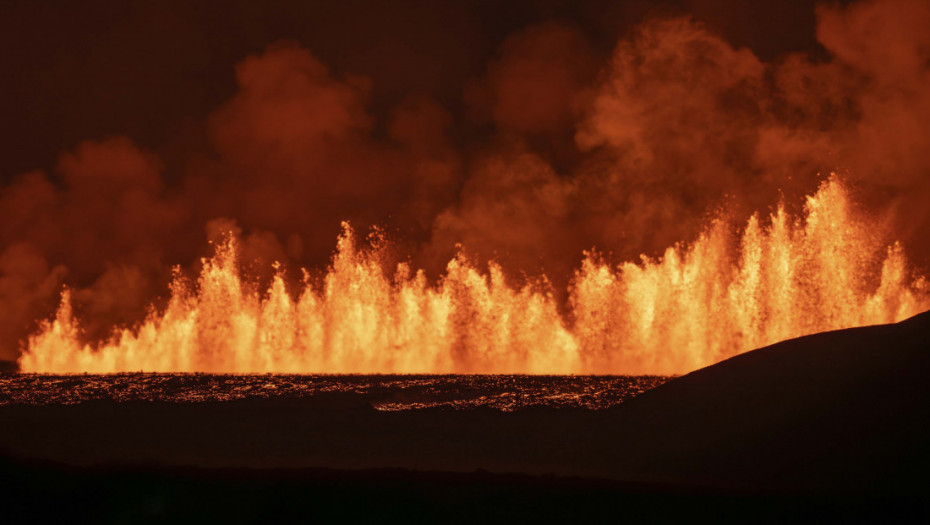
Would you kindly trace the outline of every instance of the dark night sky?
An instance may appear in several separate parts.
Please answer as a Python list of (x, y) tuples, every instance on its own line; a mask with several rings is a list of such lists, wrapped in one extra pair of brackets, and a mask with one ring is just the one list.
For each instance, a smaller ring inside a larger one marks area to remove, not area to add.
[[(813, 2), (692, 0), (678, 2), (589, 0), (585, 2), (547, 0), (485, 1), (378, 1), (306, 2), (187, 1), (131, 2), (114, 1), (42, 2), (11, 0), (0, 6), (0, 70), (7, 72), (0, 88), (0, 133), (4, 146), (2, 181), (28, 170), (53, 166), (59, 153), (82, 140), (124, 134), (143, 147), (163, 152), (178, 145), (212, 111), (235, 93), (233, 66), (244, 57), (279, 39), (294, 39), (338, 72), (360, 74), (372, 78), (372, 111), (379, 116), (408, 93), (428, 93), (460, 117), (463, 108), (462, 93), (466, 80), (479, 76), (504, 39), (516, 30), (544, 21), (562, 21), (581, 28), (602, 56), (607, 56), (620, 36), (646, 16), (689, 13), (736, 46), (747, 46), (762, 59), (771, 59), (790, 51), (820, 52), (814, 34)], [(458, 118), (459, 133), (471, 136), (464, 119)]]

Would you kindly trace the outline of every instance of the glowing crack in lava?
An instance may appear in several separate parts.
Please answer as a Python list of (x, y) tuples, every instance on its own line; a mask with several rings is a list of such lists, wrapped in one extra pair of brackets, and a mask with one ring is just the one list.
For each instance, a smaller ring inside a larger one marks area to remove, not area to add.
[(670, 247), (658, 259), (612, 266), (588, 253), (576, 272), (570, 292), (568, 313), (563, 316), (546, 284), (507, 285), (501, 267), (490, 261), (486, 273), (459, 255), (448, 263), (445, 274), (434, 284), (402, 263), (392, 277), (383, 271), (377, 249), (357, 249), (352, 229), (346, 224), (320, 290), (306, 279), (295, 299), (287, 291), (280, 270), (264, 294), (251, 292), (237, 269), (235, 238), (227, 240), (204, 265), (196, 287), (177, 277), (173, 283), (169, 305), (137, 327), (120, 329), (106, 342), (93, 345), (82, 342), (79, 323), (73, 318), (68, 291), (64, 291), (57, 315), (28, 340), (19, 363), (23, 372), (76, 372), (165, 371), (255, 373), (600, 373), (655, 374), (683, 373), (742, 352), (792, 337), (832, 329), (897, 321), (930, 307), (930, 286), (924, 277), (912, 276), (901, 247), (876, 240), (874, 225), (854, 211), (847, 189), (833, 177), (807, 199), (803, 217), (791, 217), (782, 206), (766, 220), (754, 215), (738, 233), (724, 221), (712, 221), (692, 244)]

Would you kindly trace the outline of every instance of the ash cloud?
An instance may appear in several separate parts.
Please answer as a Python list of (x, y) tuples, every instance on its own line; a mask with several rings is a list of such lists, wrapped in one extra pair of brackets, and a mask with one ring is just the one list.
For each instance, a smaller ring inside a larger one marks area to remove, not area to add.
[[(819, 174), (840, 171), (856, 183), (864, 204), (887, 219), (892, 236), (904, 242), (912, 258), (926, 269), (930, 256), (923, 233), (930, 224), (930, 150), (926, 143), (930, 134), (930, 6), (918, 0), (883, 0), (817, 7), (815, 37), (821, 48), (763, 56), (715, 31), (715, 21), (661, 9), (611, 33), (606, 47), (603, 27), (564, 18), (528, 21), (501, 36), (469, 76), (461, 73), (473, 59), (434, 30), (423, 31), (419, 47), (433, 41), (454, 60), (447, 67), (461, 80), (453, 97), (434, 73), (418, 73), (417, 53), (398, 51), (398, 40), (372, 62), (375, 75), (345, 67), (330, 49), (329, 60), (301, 40), (277, 40), (237, 61), (233, 93), (162, 148), (140, 146), (131, 136), (111, 135), (79, 141), (61, 152), (53, 168), (15, 175), (0, 188), (0, 358), (16, 358), (19, 342), (53, 311), (62, 285), (70, 285), (89, 338), (104, 338), (112, 325), (136, 322), (166, 294), (173, 265), (192, 273), (213, 242), (230, 230), (242, 236), (243, 263), (253, 275), (267, 278), (272, 260), (293, 269), (326, 267), (343, 219), (362, 231), (380, 225), (395, 243), (397, 254), (436, 276), (458, 248), (479, 260), (495, 258), (515, 277), (547, 274), (557, 288), (566, 286), (585, 249), (595, 248), (619, 261), (657, 253), (673, 243), (693, 239), (713, 209), (738, 219), (775, 205), (783, 196), (790, 204), (817, 186)], [(411, 77), (409, 87), (396, 77), (388, 81), (393, 98), (377, 90), (391, 59), (389, 51), (404, 57), (397, 74)], [(433, 67), (443, 61), (426, 52)]]

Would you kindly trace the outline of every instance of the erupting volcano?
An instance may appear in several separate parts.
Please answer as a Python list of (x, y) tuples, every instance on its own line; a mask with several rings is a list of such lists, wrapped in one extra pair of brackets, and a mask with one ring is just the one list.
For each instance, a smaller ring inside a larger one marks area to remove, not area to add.
[(737, 235), (726, 221), (714, 221), (692, 244), (671, 246), (660, 258), (613, 267), (588, 253), (571, 284), (569, 313), (564, 318), (545, 282), (515, 286), (508, 284), (499, 265), (490, 261), (487, 272), (461, 256), (450, 261), (438, 283), (430, 284), (423, 273), (401, 263), (393, 275), (384, 273), (377, 248), (358, 249), (353, 229), (346, 223), (321, 289), (314, 287), (306, 276), (296, 298), (287, 293), (281, 268), (264, 294), (245, 282), (238, 269), (236, 239), (230, 236), (204, 264), (195, 287), (178, 276), (172, 284), (170, 301), (164, 312), (153, 312), (141, 326), (117, 330), (111, 340), (95, 346), (82, 341), (79, 322), (73, 317), (68, 291), (64, 292), (57, 316), (30, 339), (19, 364), (24, 372), (108, 373), (133, 371), (243, 373), (403, 373), (664, 374), (688, 372), (744, 351), (806, 334), (861, 325), (897, 322), (930, 307), (930, 288), (925, 278), (912, 276), (899, 244), (888, 246), (875, 236), (875, 225), (857, 215), (843, 185), (833, 177), (806, 201), (804, 217), (790, 217), (781, 206), (767, 219), (754, 215)]
[[(5, 0), (0, 3), (0, 145), (0, 510), (42, 522), (41, 512), (83, 510), (93, 522), (176, 516), (187, 522), (213, 500), (210, 520), (310, 522), (411, 521), (411, 507), (432, 522), (482, 522), (503, 508), (508, 520), (586, 522), (585, 510), (654, 523), (662, 512), (685, 512), (675, 523), (769, 517), (779, 523), (805, 521), (796, 511), (824, 501), (825, 514), (878, 501), (892, 508), (930, 508), (930, 205), (930, 3), (926, 0), (815, 0), (752, 2), (729, 0), (392, 0), (303, 1), (146, 2)], [(693, 516), (695, 509), (735, 509), (731, 516)]]
[[(518, 26), (497, 36), (485, 56), (463, 44), (476, 36), (465, 15), (499, 17), (462, 4), (435, 8), (444, 20), (463, 20), (441, 32), (431, 18), (409, 20), (411, 36), (436, 41), (433, 60), (388, 45), (388, 61), (358, 54), (359, 39), (323, 38), (311, 30), (301, 39), (271, 38), (230, 57), (236, 83), (200, 109), (201, 119), (167, 111), (163, 141), (103, 134), (62, 151), (55, 165), (10, 177), (0, 188), (0, 358), (26, 372), (69, 373), (83, 372), (681, 374), (767, 344), (819, 331), (897, 321), (930, 307), (926, 274), (930, 258), (922, 233), (930, 226), (927, 137), (930, 118), (925, 4), (911, 0), (892, 0), (816, 9), (795, 43), (780, 50), (753, 49), (745, 35), (726, 35), (724, 20), (650, 11), (618, 34), (577, 13)], [(385, 39), (399, 29), (384, 26)], [(367, 243), (355, 234), (372, 231)]]

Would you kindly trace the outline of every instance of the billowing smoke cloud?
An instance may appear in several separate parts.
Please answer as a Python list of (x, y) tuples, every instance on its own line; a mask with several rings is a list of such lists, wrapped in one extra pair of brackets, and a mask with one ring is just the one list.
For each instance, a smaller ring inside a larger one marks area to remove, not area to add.
[[(45, 315), (64, 282), (78, 286), (76, 293), (88, 316), (98, 318), (104, 323), (127, 322), (137, 318), (146, 303), (160, 293), (167, 282), (166, 252), (175, 255), (173, 234), (181, 230), (188, 221), (188, 210), (165, 193), (160, 175), (160, 163), (154, 155), (141, 151), (124, 137), (80, 143), (74, 150), (62, 154), (53, 178), (37, 171), (20, 176), (2, 191), (3, 254), (3, 305), (11, 310), (2, 320), (5, 333), (21, 334), (34, 328), (33, 321), (37, 315)], [(15, 347), (16, 337), (4, 340), (7, 356)], [(87, 327), (92, 335), (100, 335), (104, 327), (91, 325)]]
[(597, 65), (591, 45), (580, 31), (570, 26), (554, 24), (545, 24), (530, 27), (511, 36), (502, 45), (499, 55), (490, 62), (485, 76), (466, 85), (465, 98), (471, 105), (474, 117), (492, 121), (499, 132), (505, 134), (514, 133), (551, 141), (545, 146), (559, 146), (558, 140), (571, 135), (581, 112), (578, 95), (592, 79), (597, 70)]
[(362, 231), (378, 224), (397, 244), (399, 254), (436, 276), (457, 248), (479, 259), (496, 258), (513, 276), (547, 274), (559, 288), (568, 283), (584, 249), (595, 248), (619, 261), (656, 253), (675, 242), (693, 240), (709, 213), (720, 210), (738, 219), (785, 198), (790, 204), (815, 187), (819, 175), (836, 169), (857, 182), (864, 204), (886, 213), (892, 230), (921, 265), (930, 263), (930, 247), (921, 239), (930, 222), (930, 149), (926, 145), (930, 132), (930, 5), (919, 0), (883, 0), (817, 9), (817, 38), (827, 53), (822, 57), (796, 53), (768, 61), (732, 44), (690, 17), (650, 17), (622, 36), (607, 58), (579, 27), (553, 21), (525, 27), (506, 38), (480, 74), (463, 86), (461, 112), (414, 88), (382, 114), (372, 110), (372, 79), (336, 70), (295, 41), (276, 42), (235, 66), (236, 92), (205, 119), (200, 138), (185, 145), (181, 159), (142, 149), (125, 136), (85, 141), (62, 153), (53, 171), (24, 173), (0, 189), (0, 358), (15, 358), (20, 340), (54, 309), (62, 284), (73, 287), (76, 306), (90, 338), (104, 337), (111, 326), (140, 320), (149, 304), (158, 305), (175, 264), (191, 272), (215, 241), (231, 230), (242, 237), (243, 261), (257, 277), (267, 277), (272, 260), (283, 262), (298, 279), (297, 267), (325, 267), (343, 219)]
[(373, 118), (366, 110), (369, 80), (362, 77), (338, 78), (309, 52), (289, 42), (271, 45), (262, 55), (248, 57), (236, 67), (238, 94), (211, 116), (207, 130), (216, 156), (191, 170), (199, 185), (194, 206), (211, 206), (207, 216), (226, 215), (248, 228), (272, 232), (287, 244), (273, 256), (284, 254), (298, 261), (306, 253), (311, 261), (324, 262), (331, 251), (341, 220), (350, 220), (361, 228), (381, 223), (392, 214), (402, 226), (430, 224), (438, 198), (450, 197), (451, 167), (455, 162), (442, 137), (448, 116), (426, 98), (406, 100), (398, 106), (389, 125), (389, 136), (381, 139), (372, 138)]

